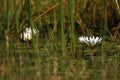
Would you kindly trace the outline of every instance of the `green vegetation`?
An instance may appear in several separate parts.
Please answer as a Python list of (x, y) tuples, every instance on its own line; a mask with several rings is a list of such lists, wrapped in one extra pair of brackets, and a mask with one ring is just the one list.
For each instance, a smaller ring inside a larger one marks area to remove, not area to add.
[[(120, 78), (120, 39), (120, 0), (63, 0), (0, 0), (0, 80), (119, 80)], [(85, 45), (80, 43), (79, 38), (82, 36), (95, 36), (102, 37), (102, 43), (95, 48), (94, 53), (94, 61), (92, 61), (91, 56), (91, 51), (89, 47)], [(38, 28), (39, 32), (38, 36), (32, 35), (32, 41), (27, 41), (25, 42), (20, 40), (20, 35), (23, 30), (28, 26), (32, 28)]]

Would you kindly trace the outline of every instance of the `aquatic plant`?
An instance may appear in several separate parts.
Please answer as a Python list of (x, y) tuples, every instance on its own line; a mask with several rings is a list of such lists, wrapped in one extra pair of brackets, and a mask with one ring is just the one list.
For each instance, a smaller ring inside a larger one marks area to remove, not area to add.
[[(40, 32), (35, 28), (31, 29), (30, 27), (26, 27), (24, 31), (20, 34), (20, 39), (25, 40), (23, 41), (28, 41), (32, 40), (32, 34), (33, 32), (33, 35), (38, 36), (36, 35)], [(34, 31), (32, 31), (32, 30), (33, 30)]]
[(92, 37), (85, 36), (81, 36), (80, 38), (79, 36), (79, 39), (82, 44), (87, 44), (85, 45), (89, 46), (90, 50), (91, 48), (92, 54), (92, 62), (93, 60), (94, 50), (100, 43), (101, 45), (102, 38), (100, 37), (96, 37), (92, 36)]

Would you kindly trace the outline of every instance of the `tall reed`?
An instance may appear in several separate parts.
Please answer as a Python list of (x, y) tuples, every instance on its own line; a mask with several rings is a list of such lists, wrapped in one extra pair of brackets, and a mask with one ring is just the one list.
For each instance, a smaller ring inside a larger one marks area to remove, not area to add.
[(71, 29), (71, 37), (72, 49), (72, 53), (75, 54), (76, 52), (76, 46), (75, 33), (75, 25), (74, 24), (75, 22), (74, 17), (75, 19), (74, 14), (75, 14), (74, 9), (74, 0), (68, 0), (68, 4), (69, 10), (68, 8), (69, 12), (69, 16)]
[[(104, 14), (104, 27), (105, 31), (104, 29), (104, 35), (106, 35), (106, 31), (108, 31), (108, 13), (107, 4), (107, 0), (106, 0), (102, 3), (104, 3), (104, 11), (105, 9)], [(102, 63), (104, 66), (105, 55), (106, 54), (102, 53)]]
[[(28, 18), (29, 24), (28, 22), (29, 25), (33, 30), (34, 27), (34, 23), (32, 21), (32, 13), (31, 4), (31, 0), (27, 0), (27, 4), (28, 12)], [(36, 37), (32, 34), (32, 38), (33, 36), (32, 41), (33, 53), (37, 52), (36, 51), (35, 48), (36, 50), (35, 45), (35, 38), (33, 37)], [(33, 33), (33, 31), (32, 29), (32, 33)]]
[(19, 30), (18, 26), (19, 28), (19, 23), (18, 18), (19, 20), (18, 16), (19, 18), (18, 11), (19, 9), (17, 5), (17, 1), (15, 0), (14, 1), (14, 5), (15, 11), (14, 9), (15, 19), (15, 23), (16, 33), (18, 33), (18, 28)]
[(9, 11), (10, 7), (9, 9), (10, 5), (10, 1), (8, 0), (6, 0), (5, 3), (5, 8), (4, 19), (4, 23), (3, 21), (4, 25), (4, 38), (6, 42), (5, 41), (6, 45), (6, 48), (7, 58), (9, 54), (9, 39), (8, 35), (9, 25)]
[[(5, 57), (6, 61), (9, 61), (9, 57), (10, 59), (9, 55), (10, 53), (8, 52), (10, 52), (9, 48), (10, 50), (9, 45), (9, 35), (8, 37), (9, 32), (8, 34), (9, 28), (9, 14), (10, 4), (10, 0), (5, 0), (5, 11), (4, 15), (5, 13), (4, 18), (4, 39), (3, 43), (5, 44), (5, 51), (4, 52), (6, 53), (4, 53), (6, 57), (6, 59)], [(9, 73), (5, 73), (8, 75), (6, 76), (8, 80), (9, 76), (8, 78), (9, 74)], [(7, 65), (7, 70), (9, 68)], [(6, 64), (7, 64), (7, 63), (6, 62)]]
[(63, 0), (59, 0), (60, 2), (60, 19), (61, 31), (61, 42), (62, 54), (63, 58), (65, 55), (65, 40), (64, 27), (64, 13), (63, 4)]

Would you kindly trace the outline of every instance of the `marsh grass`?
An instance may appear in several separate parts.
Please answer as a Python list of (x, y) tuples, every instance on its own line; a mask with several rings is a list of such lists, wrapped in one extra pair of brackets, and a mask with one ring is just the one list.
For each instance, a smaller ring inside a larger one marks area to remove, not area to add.
[[(0, 80), (57, 80), (120, 80), (120, 51), (119, 29), (120, 25), (119, 18), (120, 20), (119, 8), (119, 4), (120, 4), (119, 0), (112, 0), (112, 2), (106, 0), (100, 1), (102, 0), (92, 0), (94, 1), (86, 0), (31, 0), (0, 0)], [(81, 45), (78, 38), (79, 36), (83, 36), (86, 35), (90, 36), (92, 35), (99, 36), (103, 38), (102, 44), (97, 47), (94, 52), (94, 61), (92, 64), (91, 55), (91, 50), (85, 45)], [(39, 34), (36, 38), (33, 34), (33, 38), (31, 42), (20, 42), (20, 32), (28, 26), (32, 28), (32, 29), (36, 27), (39, 29)]]

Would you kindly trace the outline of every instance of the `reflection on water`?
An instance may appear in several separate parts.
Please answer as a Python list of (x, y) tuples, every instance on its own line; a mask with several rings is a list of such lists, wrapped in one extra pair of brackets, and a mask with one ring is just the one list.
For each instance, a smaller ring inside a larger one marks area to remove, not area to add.
[[(50, 42), (46, 42), (44, 41), (40, 44), (36, 44), (35, 48), (36, 46), (35, 52), (33, 49), (30, 43), (29, 45), (25, 43), (23, 44), (21, 43), (16, 45), (12, 43), (10, 45), (10, 49), (9, 53), (5, 53), (5, 51), (0, 51), (1, 52), (0, 57), (0, 79), (3, 80), (17, 80), (15, 79), (22, 80), (63, 80), (87, 80), (94, 79), (100, 80), (105, 77), (111, 80), (114, 80), (114, 78), (119, 78), (120, 75), (118, 74), (120, 71), (119, 69), (120, 65), (119, 54), (113, 55), (105, 55), (104, 58), (104, 64), (102, 61), (103, 58), (101, 54), (95, 55), (94, 56), (95, 59), (94, 64), (92, 64), (90, 50), (85, 45), (85, 49), (84, 51), (80, 50), (82, 49), (79, 43), (77, 46), (77, 51), (76, 55), (73, 55), (70, 50), (70, 46), (69, 44), (66, 48), (66, 57), (62, 57), (62, 54), (60, 44), (58, 44), (56, 45)], [(98, 52), (98, 50), (96, 50), (95, 54), (99, 53)], [(117, 53), (117, 51), (112, 51), (115, 53)], [(104, 54), (106, 53), (104, 52), (103, 52)], [(83, 53), (83, 55), (80, 54)], [(104, 74), (104, 75), (101, 74), (105, 73)], [(106, 52), (108, 52), (107, 50)], [(75, 56), (77, 57), (74, 57)]]

